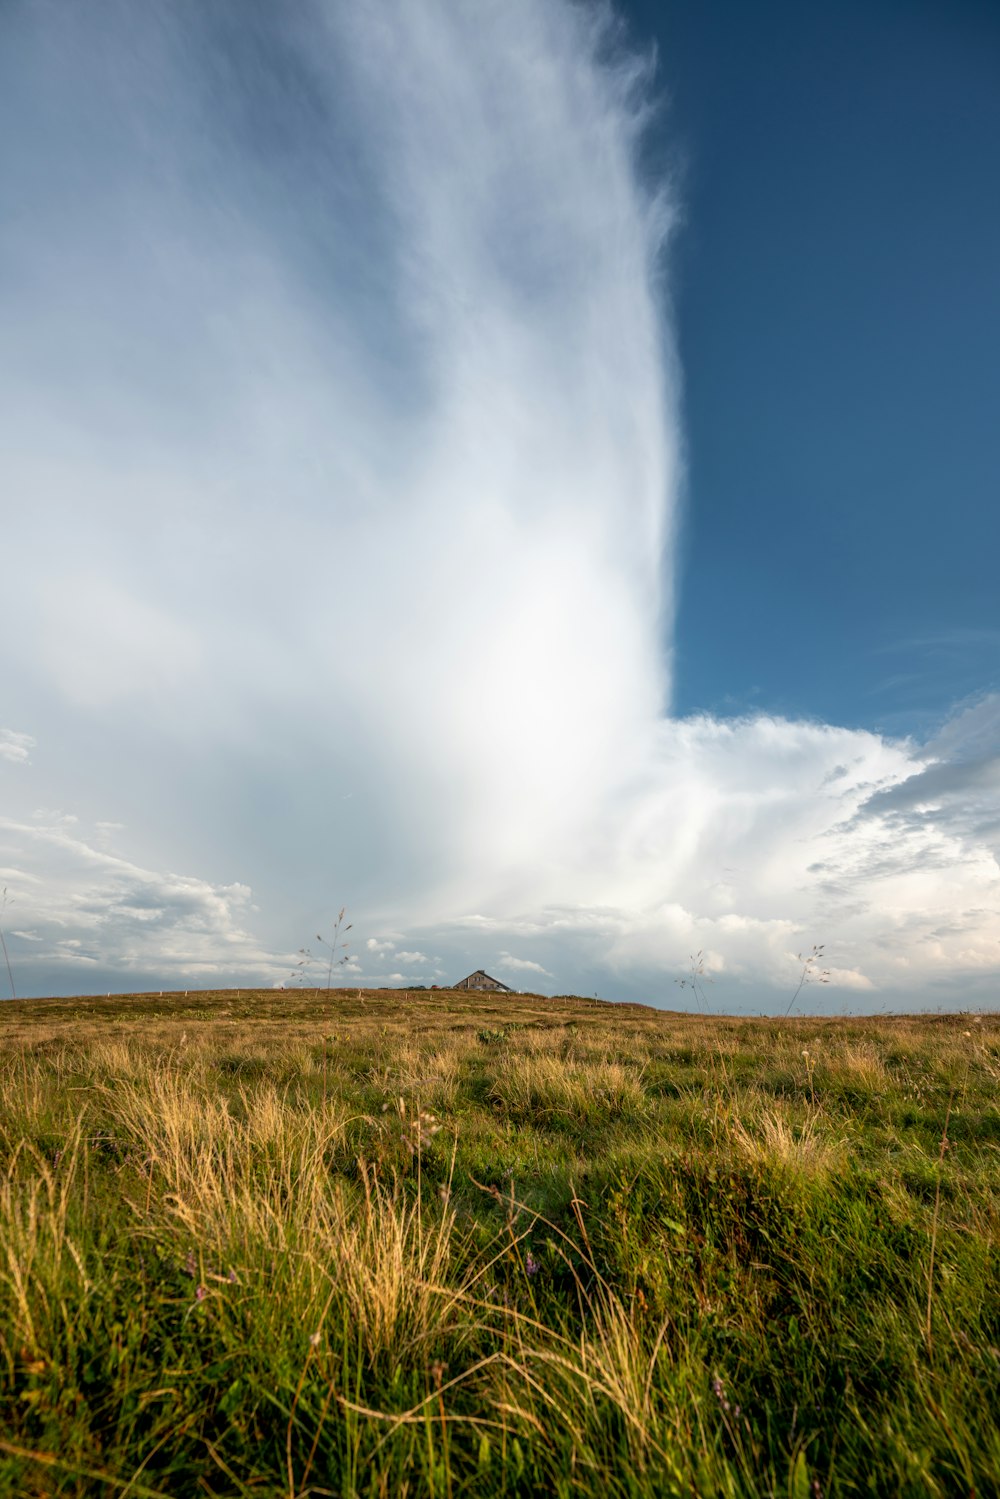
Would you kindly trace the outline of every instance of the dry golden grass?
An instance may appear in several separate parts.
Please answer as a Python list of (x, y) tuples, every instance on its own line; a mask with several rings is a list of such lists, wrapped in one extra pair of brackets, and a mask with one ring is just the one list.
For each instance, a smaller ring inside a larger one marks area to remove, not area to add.
[(770, 1165), (811, 1174), (829, 1173), (842, 1164), (846, 1153), (846, 1142), (832, 1131), (830, 1125), (814, 1113), (797, 1123), (793, 1120), (793, 1109), (761, 1103), (757, 1108), (746, 1108), (744, 1118), (730, 1118), (723, 1136), (739, 1159), (760, 1166)]
[(500, 1109), (519, 1119), (561, 1116), (582, 1121), (598, 1112), (612, 1115), (641, 1112), (645, 1103), (640, 1074), (619, 1062), (605, 1060), (583, 1061), (564, 1061), (551, 1054), (520, 1055), (511, 1051), (498, 1057), (489, 1097)]

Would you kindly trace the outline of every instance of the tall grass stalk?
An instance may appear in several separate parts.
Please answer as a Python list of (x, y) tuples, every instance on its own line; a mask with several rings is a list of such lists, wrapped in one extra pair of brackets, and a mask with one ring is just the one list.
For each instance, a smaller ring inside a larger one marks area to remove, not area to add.
[(940, 1211), (942, 1175), (945, 1155), (949, 1145), (948, 1130), (954, 1098), (953, 1088), (948, 1100), (940, 1143), (937, 1166), (934, 1207), (930, 1238), (930, 1250), (927, 1277), (927, 1296), (925, 1336), (929, 1353), (933, 1351), (932, 1334), (932, 1319), (935, 1259)]
[(3, 952), (12, 999), (17, 1000), (14, 978), (4, 931), (3, 916), (8, 903), (8, 892), (5, 886), (0, 896), (0, 946)]

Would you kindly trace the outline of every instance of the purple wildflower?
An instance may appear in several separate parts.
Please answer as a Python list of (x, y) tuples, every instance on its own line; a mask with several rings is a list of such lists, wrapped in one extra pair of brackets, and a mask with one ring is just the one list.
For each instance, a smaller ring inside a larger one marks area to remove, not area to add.
[(530, 1251), (526, 1255), (525, 1265), (526, 1273), (530, 1279), (537, 1275), (541, 1268), (540, 1262), (536, 1260)]
[(725, 1413), (729, 1413), (732, 1408), (725, 1392), (725, 1388), (720, 1377), (716, 1374), (712, 1380), (712, 1389), (721, 1409)]
[(199, 1284), (196, 1290), (195, 1297), (196, 1295), (196, 1301), (200, 1302), (207, 1298), (208, 1293), (207, 1289), (204, 1285)]

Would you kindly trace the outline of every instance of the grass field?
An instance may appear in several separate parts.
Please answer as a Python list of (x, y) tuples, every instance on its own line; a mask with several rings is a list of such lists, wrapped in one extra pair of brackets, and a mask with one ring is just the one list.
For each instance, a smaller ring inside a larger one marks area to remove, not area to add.
[(0, 1495), (420, 1495), (783, 1496), (1000, 1494), (1000, 1017), (731, 1020), (564, 999), (345, 991), (5, 1003), (0, 1018)]

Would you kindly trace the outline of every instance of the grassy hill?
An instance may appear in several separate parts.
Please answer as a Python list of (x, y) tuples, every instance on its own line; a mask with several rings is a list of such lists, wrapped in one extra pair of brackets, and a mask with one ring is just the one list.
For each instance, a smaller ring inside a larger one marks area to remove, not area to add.
[(347, 990), (141, 996), (5, 1003), (0, 1015), (0, 1496), (75, 1495), (601, 1496), (993, 1495), (1000, 1488), (1000, 1017), (764, 1021), (687, 1016), (578, 999)]

